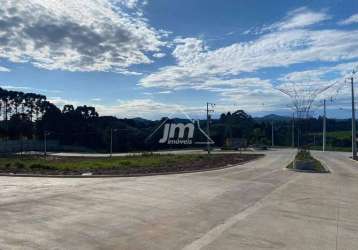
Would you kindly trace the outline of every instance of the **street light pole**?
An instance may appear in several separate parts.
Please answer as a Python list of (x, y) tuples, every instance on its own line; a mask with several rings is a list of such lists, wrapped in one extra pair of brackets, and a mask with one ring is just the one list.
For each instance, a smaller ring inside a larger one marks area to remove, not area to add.
[(118, 130), (119, 129), (115, 129), (111, 128), (110, 131), (110, 157), (112, 157), (113, 153), (113, 132), (117, 132)]
[(322, 151), (325, 152), (326, 146), (326, 101), (324, 98), (324, 108), (323, 123), (323, 141), (322, 145), (323, 143)]
[(46, 131), (44, 133), (44, 156), (46, 160), (47, 154), (47, 137), (50, 133)]
[(351, 82), (351, 86), (352, 104), (352, 155), (353, 159), (357, 160), (357, 149), (356, 144), (357, 140), (356, 135), (356, 127), (355, 110), (355, 104), (354, 97), (355, 99), (354, 90), (354, 80), (353, 76), (350, 78)]
[(111, 127), (110, 132), (110, 157), (112, 157), (113, 151), (113, 130)]
[(211, 150), (210, 143), (211, 143), (210, 138), (210, 112), (214, 112), (214, 110), (210, 110), (209, 107), (210, 104), (212, 108), (216, 104), (207, 102), (206, 105), (206, 113), (207, 117), (206, 128), (207, 131), (206, 131), (208, 139), (207, 137), (207, 150), (209, 155)]
[(293, 111), (292, 120), (292, 148), (296, 147), (295, 146), (295, 138), (294, 140), (295, 136), (295, 130), (294, 117), (294, 113)]
[(274, 146), (274, 122), (272, 121), (271, 123), (272, 127), (271, 132), (272, 146), (273, 148)]

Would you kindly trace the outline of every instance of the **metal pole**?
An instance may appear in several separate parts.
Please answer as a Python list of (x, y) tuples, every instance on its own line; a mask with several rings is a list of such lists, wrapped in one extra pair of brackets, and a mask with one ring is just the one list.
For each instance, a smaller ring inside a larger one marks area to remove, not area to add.
[(352, 149), (353, 159), (357, 160), (357, 153), (356, 140), (357, 142), (356, 135), (356, 127), (355, 110), (355, 104), (354, 97), (355, 99), (354, 92), (354, 80), (352, 76), (351, 78), (351, 85), (352, 103)]
[(46, 159), (47, 155), (47, 133), (45, 130), (44, 135), (44, 156)]
[(113, 149), (113, 130), (111, 127), (110, 132), (110, 157), (112, 157)]
[[(207, 110), (206, 108), (207, 118), (207, 125), (206, 123), (207, 136), (210, 137), (210, 129), (209, 122), (210, 124), (209, 109), (209, 104), (207, 101), (206, 105), (207, 103)], [(209, 155), (210, 153), (210, 142), (208, 137), (207, 139), (207, 149)]]
[(297, 140), (298, 148), (300, 148), (300, 129), (298, 126)]
[(294, 133), (295, 129), (294, 118), (294, 114), (293, 112), (292, 119), (292, 148), (296, 147), (295, 146), (295, 141), (294, 137), (295, 137)]
[(207, 138), (208, 136), (207, 141), (207, 147), (208, 153), (209, 155), (211, 150), (210, 143), (211, 145), (210, 134), (210, 122), (211, 118), (210, 116), (210, 112), (214, 112), (214, 110), (213, 109), (209, 109), (209, 104), (212, 108), (216, 105), (213, 103), (211, 103), (207, 102), (206, 104), (207, 108), (206, 106), (207, 122), (206, 126)]
[(273, 121), (271, 122), (272, 128), (271, 135), (272, 143), (272, 147), (274, 147), (274, 122)]
[(23, 136), (21, 132), (20, 136), (21, 144), (21, 152), (20, 154), (22, 157), (24, 149)]
[(323, 145), (322, 149), (324, 153), (325, 152), (326, 146), (326, 100), (324, 100), (324, 109), (323, 124)]

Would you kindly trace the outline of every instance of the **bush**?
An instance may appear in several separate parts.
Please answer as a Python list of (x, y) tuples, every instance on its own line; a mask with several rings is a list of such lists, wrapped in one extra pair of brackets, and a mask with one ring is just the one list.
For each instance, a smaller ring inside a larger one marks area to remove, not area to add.
[(19, 162), (15, 162), (14, 165), (15, 168), (20, 169), (24, 169), (25, 167), (25, 165), (23, 163)]
[(47, 165), (39, 164), (38, 163), (30, 165), (30, 169), (33, 170), (51, 170), (56, 169), (55, 167)]

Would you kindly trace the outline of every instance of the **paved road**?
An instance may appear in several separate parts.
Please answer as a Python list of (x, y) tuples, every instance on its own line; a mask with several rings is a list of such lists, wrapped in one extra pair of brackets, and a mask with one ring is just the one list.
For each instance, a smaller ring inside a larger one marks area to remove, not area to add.
[(320, 249), (324, 250), (337, 249), (358, 249), (358, 163), (354, 162), (341, 153), (314, 153), (334, 172), (330, 174), (307, 174), (294, 172), (283, 169), (293, 157), (294, 152), (289, 150), (269, 151), (267, 156), (256, 161), (240, 166), (222, 170), (191, 174), (129, 178), (99, 179), (66, 179), (12, 178), (0, 177), (0, 249), (133, 249), (137, 250), (200, 249), (303, 249)]

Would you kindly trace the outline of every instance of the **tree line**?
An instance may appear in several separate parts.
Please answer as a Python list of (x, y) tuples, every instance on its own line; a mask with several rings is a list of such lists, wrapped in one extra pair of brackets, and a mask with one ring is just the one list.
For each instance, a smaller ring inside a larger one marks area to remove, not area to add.
[[(45, 135), (50, 140), (56, 140), (62, 145), (73, 146), (76, 150), (81, 149), (89, 151), (108, 152), (111, 138), (114, 152), (128, 151), (138, 151), (152, 149), (159, 149), (163, 146), (146, 143), (146, 138), (162, 123), (164, 119), (153, 121), (140, 118), (128, 119), (120, 119), (110, 116), (99, 116), (94, 107), (84, 105), (82, 106), (64, 105), (61, 109), (47, 100), (46, 96), (32, 93), (25, 93), (18, 91), (11, 91), (0, 88), (0, 140), (28, 139), (43, 140)], [(215, 142), (215, 146), (224, 147), (228, 138), (238, 138), (245, 139), (248, 144), (262, 144), (271, 145), (272, 126), (271, 119), (255, 119), (242, 110), (238, 110), (233, 113), (229, 112), (222, 114), (216, 119), (212, 119), (210, 123), (211, 137)], [(292, 121), (287, 118), (274, 121), (274, 140), (276, 146), (292, 146)], [(350, 129), (350, 120), (343, 120), (327, 119), (327, 131), (341, 131)], [(322, 117), (308, 119), (310, 134), (320, 133), (322, 129)], [(349, 140), (332, 142), (341, 146), (349, 146)], [(201, 120), (200, 124), (204, 129), (206, 126), (206, 120)], [(318, 144), (319, 138), (316, 138)]]

